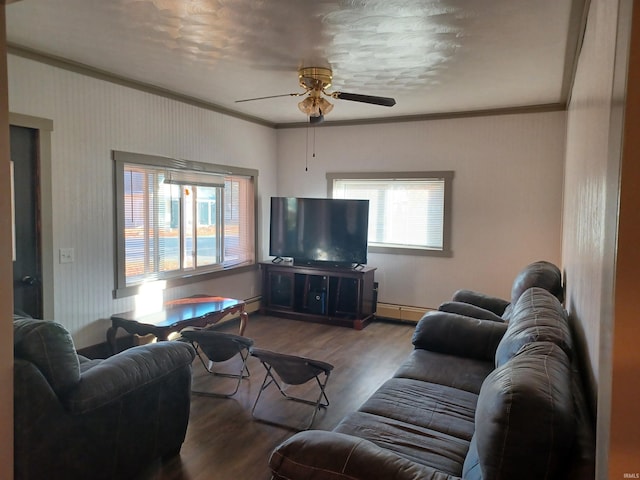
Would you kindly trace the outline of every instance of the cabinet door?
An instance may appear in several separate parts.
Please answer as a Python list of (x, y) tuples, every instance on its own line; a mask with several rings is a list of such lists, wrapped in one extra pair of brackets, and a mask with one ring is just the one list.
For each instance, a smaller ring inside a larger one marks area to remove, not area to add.
[(295, 280), (296, 302), (295, 306), (296, 310), (319, 315), (326, 315), (327, 311), (327, 277), (323, 275), (295, 274)]
[(276, 306), (280, 307), (293, 308), (294, 296), (294, 279), (293, 274), (289, 273), (273, 272), (268, 272), (269, 296), (269, 306)]
[(342, 315), (355, 318), (359, 315), (360, 308), (359, 307), (361, 295), (360, 291), (361, 285), (361, 281), (358, 279), (345, 277), (337, 279), (335, 298), (335, 311), (336, 315)]

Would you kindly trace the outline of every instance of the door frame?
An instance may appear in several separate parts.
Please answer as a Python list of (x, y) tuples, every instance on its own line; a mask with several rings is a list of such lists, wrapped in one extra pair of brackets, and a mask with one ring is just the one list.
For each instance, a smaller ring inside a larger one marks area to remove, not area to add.
[(53, 120), (9, 112), (9, 124), (14, 126), (30, 128), (38, 131), (38, 140), (36, 148), (40, 174), (39, 182), (40, 200), (38, 207), (40, 211), (41, 231), (40, 245), (41, 255), (41, 267), (42, 307), (44, 319), (54, 319), (54, 254), (53, 243), (52, 172), (51, 143), (51, 133), (53, 129)]

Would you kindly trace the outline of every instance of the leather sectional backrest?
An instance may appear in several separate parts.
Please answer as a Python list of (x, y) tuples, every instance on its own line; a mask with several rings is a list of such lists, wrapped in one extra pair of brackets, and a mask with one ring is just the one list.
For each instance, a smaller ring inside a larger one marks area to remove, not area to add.
[(562, 283), (562, 274), (557, 266), (547, 261), (537, 261), (526, 266), (516, 277), (512, 286), (511, 295), (511, 303), (515, 304), (523, 293), (530, 288), (535, 287), (539, 287), (548, 291), (557, 298), (560, 302), (564, 302), (564, 291)]
[(561, 348), (550, 342), (528, 343), (510, 360), (495, 370), (485, 379), (479, 395), (475, 417), (475, 431), (470, 449), (464, 463), (463, 476), (465, 480), (513, 479), (526, 480), (537, 480), (545, 478), (557, 478), (573, 446), (575, 425), (573, 396), (571, 386), (570, 360)]
[(41, 371), (57, 395), (61, 397), (69, 390), (78, 384), (80, 380), (80, 370), (79, 359), (71, 336), (63, 326), (57, 323), (50, 321), (23, 318), (14, 321), (14, 356), (32, 362)]
[(548, 341), (558, 345), (571, 359), (572, 353), (572, 347), (571, 334), (565, 310), (556, 297), (543, 288), (534, 287), (529, 289), (522, 294), (517, 303), (513, 305), (512, 315), (505, 333), (497, 347), (495, 358), (496, 367), (501, 366), (512, 358), (522, 348), (529, 343), (543, 341)]

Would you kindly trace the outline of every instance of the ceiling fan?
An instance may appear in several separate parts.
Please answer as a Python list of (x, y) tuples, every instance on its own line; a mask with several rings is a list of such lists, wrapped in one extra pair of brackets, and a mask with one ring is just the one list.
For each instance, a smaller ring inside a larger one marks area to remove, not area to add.
[(259, 97), (241, 100), (237, 100), (236, 103), (273, 98), (289, 96), (299, 96), (308, 95), (305, 99), (297, 104), (299, 109), (309, 117), (310, 123), (314, 124), (321, 123), (324, 119), (324, 115), (329, 113), (333, 108), (333, 104), (326, 100), (322, 95), (338, 99), (391, 107), (396, 103), (394, 98), (358, 94), (342, 92), (328, 92), (327, 89), (332, 85), (332, 69), (323, 67), (305, 67), (298, 70), (299, 85), (305, 90), (302, 92)]

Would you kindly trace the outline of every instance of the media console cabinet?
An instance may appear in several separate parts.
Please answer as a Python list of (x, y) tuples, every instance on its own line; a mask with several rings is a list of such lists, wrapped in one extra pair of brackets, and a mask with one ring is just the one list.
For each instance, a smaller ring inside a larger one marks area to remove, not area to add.
[(373, 318), (376, 310), (377, 291), (373, 276), (376, 268), (370, 267), (348, 268), (344, 267), (295, 265), (290, 262), (275, 263), (271, 262), (261, 262), (263, 291), (261, 307), (261, 313), (306, 321), (351, 327), (359, 330), (364, 328)]

